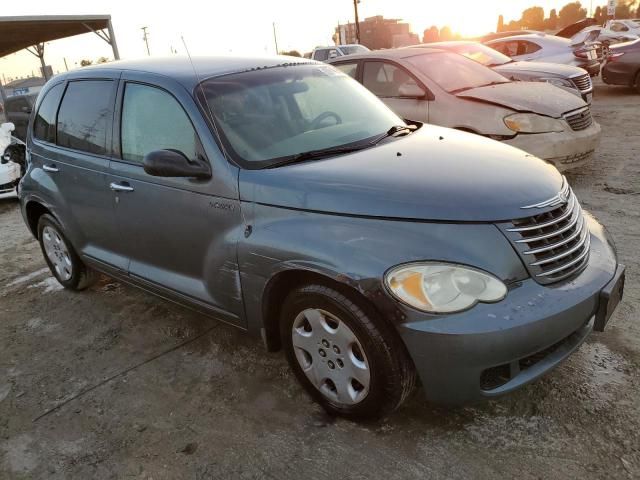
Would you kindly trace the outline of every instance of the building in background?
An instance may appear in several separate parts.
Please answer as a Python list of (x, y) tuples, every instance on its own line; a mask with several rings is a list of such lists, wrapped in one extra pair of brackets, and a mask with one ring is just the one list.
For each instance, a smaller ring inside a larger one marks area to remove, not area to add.
[[(419, 43), (419, 39), (418, 35), (411, 32), (410, 27), (408, 23), (404, 23), (399, 19), (386, 19), (380, 15), (367, 18), (360, 22), (360, 43), (366, 46), (372, 50), (398, 47), (411, 45)], [(357, 43), (355, 23), (349, 23), (336, 26), (334, 38), (336, 44), (352, 44)]]
[(39, 77), (29, 77), (27, 78), (14, 80), (4, 85), (5, 94), (8, 97), (20, 95), (24, 95), (35, 94), (39, 92), (46, 82), (45, 78)]

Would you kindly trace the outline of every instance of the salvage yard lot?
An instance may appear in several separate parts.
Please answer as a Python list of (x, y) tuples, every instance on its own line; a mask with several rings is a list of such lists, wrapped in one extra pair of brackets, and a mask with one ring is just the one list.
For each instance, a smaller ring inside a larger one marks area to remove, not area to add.
[(37, 244), (23, 223), (16, 201), (0, 202), (0, 478), (334, 478), (639, 478), (640, 469), (640, 269), (640, 96), (625, 88), (609, 88), (597, 82), (593, 111), (603, 130), (602, 142), (590, 164), (568, 177), (584, 208), (607, 226), (617, 245), (620, 259), (628, 267), (625, 297), (604, 334), (593, 334), (577, 353), (547, 377), (506, 398), (463, 409), (442, 409), (424, 403), (419, 391), (396, 413), (380, 423), (358, 424), (329, 417), (303, 393), (281, 354), (266, 354), (261, 343), (232, 328), (105, 277), (88, 291), (80, 294), (63, 290), (49, 274)]

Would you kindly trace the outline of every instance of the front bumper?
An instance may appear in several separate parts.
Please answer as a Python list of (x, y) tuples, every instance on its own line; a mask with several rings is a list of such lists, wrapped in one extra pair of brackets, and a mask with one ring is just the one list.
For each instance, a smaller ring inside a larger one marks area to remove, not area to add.
[(585, 130), (573, 131), (567, 125), (567, 131), (556, 133), (528, 134), (518, 134), (513, 138), (503, 142), (525, 151), (533, 155), (552, 163), (558, 170), (562, 171), (582, 166), (590, 159), (600, 142), (601, 130), (600, 125), (595, 121)]
[[(573, 280), (546, 286), (541, 285), (530, 279), (512, 285), (506, 298), (495, 304), (479, 304), (465, 312), (435, 318), (408, 308), (406, 312), (407, 321), (398, 327), (422, 381), (425, 394), (429, 401), (442, 404), (459, 405), (508, 393), (534, 380), (552, 369), (571, 354), (586, 338), (592, 330), (599, 305), (601, 292), (613, 279), (618, 265), (613, 251), (604, 237), (603, 229), (595, 223), (591, 231), (591, 251), (589, 265)], [(492, 385), (486, 374), (503, 372), (506, 365), (508, 380)]]

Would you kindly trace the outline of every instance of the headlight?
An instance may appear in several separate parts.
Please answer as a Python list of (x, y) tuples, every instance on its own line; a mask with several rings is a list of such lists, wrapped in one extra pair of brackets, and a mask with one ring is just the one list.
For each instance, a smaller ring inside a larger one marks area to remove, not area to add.
[(535, 114), (527, 113), (520, 113), (510, 115), (504, 118), (504, 122), (507, 127), (515, 132), (526, 133), (536, 133), (559, 132), (564, 131), (564, 126), (561, 121), (553, 118)]
[(540, 78), (539, 81), (549, 83), (555, 86), (573, 89), (576, 89), (576, 87), (570, 80), (561, 78), (553, 77), (549, 78)]
[(507, 288), (500, 280), (484, 272), (465, 266), (442, 263), (425, 262), (398, 266), (389, 271), (385, 276), (385, 283), (392, 295), (402, 302), (419, 310), (432, 313), (449, 313), (461, 311), (472, 307), (479, 302), (496, 302), (501, 300), (506, 296)]

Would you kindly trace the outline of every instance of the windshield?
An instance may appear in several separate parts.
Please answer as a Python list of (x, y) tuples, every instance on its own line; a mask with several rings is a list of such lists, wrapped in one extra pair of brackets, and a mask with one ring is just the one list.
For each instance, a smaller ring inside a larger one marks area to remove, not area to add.
[(429, 77), (444, 90), (450, 93), (458, 92), (478, 87), (500, 83), (508, 83), (508, 79), (486, 67), (461, 55), (443, 52), (441, 53), (432, 53), (414, 56), (406, 59), (421, 72)]
[(350, 55), (360, 53), (365, 53), (370, 51), (367, 47), (360, 45), (349, 45), (347, 46), (339, 46), (340, 50), (342, 51), (344, 55)]
[(477, 43), (470, 43), (468, 44), (462, 44), (453, 46), (449, 48), (453, 52), (457, 53), (488, 67), (493, 66), (502, 65), (513, 61), (511, 58), (487, 46)]
[(318, 150), (363, 144), (404, 122), (371, 93), (350, 77), (329, 65), (307, 64), (309, 65), (281, 66), (216, 77), (202, 82), (202, 90), (213, 113), (220, 136), (236, 161), (248, 168), (262, 168), (283, 162), (295, 155)]

